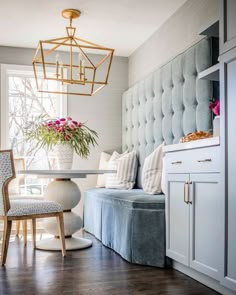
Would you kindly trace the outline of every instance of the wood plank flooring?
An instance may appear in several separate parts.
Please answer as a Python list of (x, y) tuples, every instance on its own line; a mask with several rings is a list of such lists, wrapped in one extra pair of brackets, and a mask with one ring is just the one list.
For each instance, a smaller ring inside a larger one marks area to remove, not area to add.
[(25, 249), (22, 240), (13, 236), (11, 239), (7, 261), (5, 267), (0, 267), (0, 295), (54, 295), (58, 294), (69, 295), (107, 295), (130, 295), (134, 294), (155, 295), (163, 295), (167, 294), (174, 295), (216, 295), (218, 293), (201, 284), (179, 272), (172, 269), (160, 269), (152, 267), (130, 264), (113, 251), (105, 247), (97, 240), (93, 236), (86, 233), (79, 234), (93, 240), (93, 247), (78, 251), (67, 251), (67, 257), (63, 259), (60, 252), (49, 252), (37, 250), (33, 250), (30, 241)]

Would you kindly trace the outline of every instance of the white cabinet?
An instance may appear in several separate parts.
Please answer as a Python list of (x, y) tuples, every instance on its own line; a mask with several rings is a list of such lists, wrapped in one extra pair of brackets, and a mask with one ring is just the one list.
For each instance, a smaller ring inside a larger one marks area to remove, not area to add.
[(167, 256), (175, 260), (215, 279), (219, 281), (220, 255), (220, 243), (222, 231), (221, 226), (220, 214), (222, 206), (222, 199), (220, 193), (219, 152), (219, 146), (212, 146), (214, 147), (200, 148), (181, 151), (166, 152), (167, 201), (166, 206), (167, 244)]

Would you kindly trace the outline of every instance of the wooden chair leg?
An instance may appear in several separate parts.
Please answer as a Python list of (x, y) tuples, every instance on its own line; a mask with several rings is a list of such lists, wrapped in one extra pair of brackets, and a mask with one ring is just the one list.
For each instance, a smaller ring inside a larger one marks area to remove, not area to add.
[(27, 246), (27, 220), (23, 220), (22, 223), (23, 221), (23, 236), (24, 246)]
[(19, 220), (17, 220), (16, 223), (16, 236), (19, 236), (20, 230), (21, 221)]
[(65, 241), (64, 226), (64, 222), (63, 213), (60, 213), (57, 217), (58, 228), (59, 232), (60, 240), (61, 240), (62, 254), (63, 257), (66, 256)]
[(4, 222), (4, 229), (3, 236), (1, 256), (1, 264), (2, 266), (5, 265), (6, 260), (7, 256), (8, 248), (9, 244), (10, 236), (12, 225), (12, 221), (5, 219)]
[(36, 247), (36, 219), (32, 219), (32, 243), (34, 250)]

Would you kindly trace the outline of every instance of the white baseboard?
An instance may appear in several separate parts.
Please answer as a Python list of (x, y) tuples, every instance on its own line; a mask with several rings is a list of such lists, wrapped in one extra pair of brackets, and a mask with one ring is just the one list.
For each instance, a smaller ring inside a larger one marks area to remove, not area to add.
[(192, 269), (178, 262), (174, 261), (173, 262), (173, 268), (179, 271), (196, 280), (212, 289), (213, 289), (221, 294), (226, 295), (236, 295), (236, 293), (228, 289), (223, 286), (217, 281), (211, 278)]

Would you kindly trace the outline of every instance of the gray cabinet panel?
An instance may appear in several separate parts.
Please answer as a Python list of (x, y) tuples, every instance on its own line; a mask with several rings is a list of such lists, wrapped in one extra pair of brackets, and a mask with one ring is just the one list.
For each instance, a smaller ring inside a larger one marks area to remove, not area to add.
[(220, 54), (222, 54), (236, 46), (236, 1), (234, 0), (220, 0), (221, 5), (220, 8), (220, 37), (221, 41), (220, 48)]
[(221, 58), (221, 72), (220, 70), (222, 84), (221, 91), (222, 110), (221, 114), (222, 120), (222, 138), (225, 164), (223, 168), (225, 176), (224, 185), (225, 204), (223, 208), (224, 214), (223, 222), (224, 224), (224, 232), (222, 242), (222, 265), (221, 284), (235, 291), (236, 291), (236, 179), (236, 155), (235, 151), (236, 147), (236, 117), (235, 113), (236, 105), (236, 47), (224, 54)]
[(191, 193), (192, 203), (190, 206), (190, 266), (196, 270), (214, 278), (214, 279), (219, 280), (220, 248), (220, 242), (222, 235), (221, 225), (222, 223), (219, 217), (219, 213), (222, 207), (221, 201), (222, 197), (219, 193), (219, 181), (220, 175), (219, 173), (213, 174), (206, 174), (191, 174)]
[(226, 203), (226, 235), (228, 238), (226, 246), (226, 276), (236, 282), (236, 183), (235, 179), (236, 175), (236, 152), (235, 154), (236, 146), (236, 118), (235, 114), (236, 106), (236, 60), (229, 62), (227, 68), (227, 112), (228, 121), (227, 136), (228, 140), (227, 145), (227, 156), (228, 160), (227, 171), (227, 189), (228, 193), (226, 197), (227, 198)]
[(226, 28), (227, 26), (226, 35), (226, 40), (230, 40), (236, 37), (236, 1), (234, 0), (227, 0), (226, 9)]
[(190, 264), (189, 263), (189, 206), (184, 201), (184, 183), (189, 180), (189, 174), (168, 174), (167, 176), (168, 190), (166, 204), (166, 208), (167, 240), (166, 245), (167, 249), (167, 256), (173, 259), (186, 265)]

